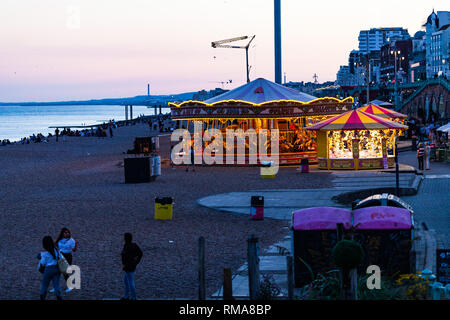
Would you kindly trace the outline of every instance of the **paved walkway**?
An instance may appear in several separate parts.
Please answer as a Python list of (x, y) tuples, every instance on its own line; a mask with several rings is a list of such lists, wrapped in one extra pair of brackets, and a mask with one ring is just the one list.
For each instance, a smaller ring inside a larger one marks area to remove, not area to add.
[(426, 175), (420, 187), (417, 195), (413, 196), (402, 197), (402, 199), (408, 203), (413, 207), (415, 214), (415, 219), (420, 222), (425, 222), (428, 228), (435, 231), (438, 248), (450, 248), (450, 174), (446, 174)]
[[(267, 218), (290, 220), (292, 211), (307, 207), (324, 206), (345, 207), (331, 200), (335, 196), (347, 192), (363, 189), (372, 189), (384, 187), (392, 187), (395, 183), (395, 174), (376, 171), (338, 171), (333, 173), (333, 188), (323, 189), (281, 190), (270, 190), (228, 193), (203, 198), (198, 200), (198, 204), (222, 211), (232, 212), (236, 214), (249, 215), (250, 207), (250, 196), (255, 195), (264, 196), (265, 204), (264, 213)], [(431, 169), (424, 172), (425, 179), (420, 184), (417, 195), (401, 197), (412, 206), (415, 213), (415, 219), (418, 224), (416, 234), (420, 236), (417, 241), (418, 256), (416, 265), (420, 270), (425, 267), (434, 270), (435, 259), (434, 254), (436, 248), (450, 248), (450, 208), (449, 204), (450, 184), (450, 165), (443, 163), (432, 163)], [(275, 282), (281, 289), (280, 298), (287, 296), (287, 275), (286, 256), (291, 250), (291, 238), (290, 231), (287, 227), (285, 239), (260, 254), (260, 265), (261, 281), (264, 274), (272, 274)], [(417, 178), (413, 167), (416, 160), (414, 152), (404, 152), (399, 155), (402, 162), (407, 164), (401, 167), (400, 184), (402, 188), (417, 186)], [(244, 299), (248, 297), (248, 281), (247, 264), (243, 264), (233, 276), (233, 297)], [(220, 299), (223, 293), (221, 287), (211, 298)], [(423, 230), (421, 225), (423, 221), (430, 231)], [(294, 294), (298, 294), (298, 289), (294, 289)]]
[[(345, 205), (340, 204), (332, 200), (333, 197), (343, 193), (366, 189), (371, 189), (387, 187), (395, 187), (395, 175), (391, 173), (385, 173), (376, 171), (366, 172), (357, 171), (359, 172), (334, 172), (333, 184), (334, 188), (316, 189), (292, 189), (270, 190), (259, 190), (244, 192), (235, 192), (220, 194), (202, 198), (196, 201), (199, 205), (221, 211), (244, 215), (249, 215), (250, 209), (250, 202), (251, 196), (264, 196), (264, 216), (268, 218), (284, 220), (290, 220), (293, 211), (304, 208), (324, 206), (345, 207)], [(406, 172), (400, 174), (400, 188), (409, 188), (413, 186), (416, 176), (414, 173)]]

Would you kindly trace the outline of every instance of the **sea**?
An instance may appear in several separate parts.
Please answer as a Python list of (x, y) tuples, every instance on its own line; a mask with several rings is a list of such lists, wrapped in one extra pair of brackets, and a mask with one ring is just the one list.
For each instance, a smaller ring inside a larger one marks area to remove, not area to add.
[[(12, 106), (0, 106), (0, 141), (8, 138), (11, 142), (16, 141), (34, 134), (42, 133), (45, 137), (50, 133), (54, 134), (54, 128), (48, 128), (51, 126), (72, 126), (101, 124), (112, 119), (116, 121), (125, 120), (125, 112), (124, 106), (102, 105), (93, 105), (27, 106)], [(133, 118), (143, 115), (154, 115), (154, 109), (143, 106), (133, 106)], [(167, 108), (163, 108), (162, 113), (167, 113), (171, 111)]]

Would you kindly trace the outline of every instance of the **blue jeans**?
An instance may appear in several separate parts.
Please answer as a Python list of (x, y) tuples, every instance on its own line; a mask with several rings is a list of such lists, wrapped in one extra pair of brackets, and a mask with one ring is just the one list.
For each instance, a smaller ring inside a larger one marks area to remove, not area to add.
[(60, 299), (61, 297), (60, 281), (59, 283), (61, 273), (57, 265), (52, 265), (54, 266), (46, 266), (45, 269), (42, 279), (41, 284), (40, 293), (41, 299), (45, 299), (50, 282), (51, 280), (53, 284), (53, 286), (54, 290), (55, 288), (55, 293), (58, 299)]
[(136, 299), (136, 292), (134, 278), (134, 272), (124, 272), (123, 277), (123, 279), (125, 287), (125, 291), (124, 296), (123, 298), (128, 299)]

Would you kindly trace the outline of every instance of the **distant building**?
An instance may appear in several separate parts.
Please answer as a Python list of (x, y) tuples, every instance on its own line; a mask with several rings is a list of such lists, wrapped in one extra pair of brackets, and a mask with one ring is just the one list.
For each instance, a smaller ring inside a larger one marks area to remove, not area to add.
[(449, 43), (450, 37), (450, 11), (439, 11), (436, 13), (434, 11), (429, 15), (425, 24), (423, 25), (426, 30), (425, 42), (426, 54), (426, 74), (429, 79), (439, 76), (443, 76), (450, 77), (449, 68), (449, 63), (450, 47)]
[(334, 82), (330, 81), (322, 83), (308, 82), (305, 83), (304, 81), (299, 82), (295, 82), (289, 81), (291, 82), (284, 83), (283, 85), (289, 88), (305, 93), (315, 96), (316, 90), (321, 88), (328, 87), (334, 85)]
[(426, 49), (425, 45), (426, 37), (426, 33), (422, 31), (417, 31), (412, 40), (412, 52), (410, 60), (410, 74), (409, 78), (410, 82), (422, 81), (427, 79), (426, 70)]
[(361, 30), (358, 38), (359, 42), (359, 51), (363, 53), (369, 53), (372, 51), (379, 51), (383, 45), (384, 45), (388, 42), (393, 38), (397, 38), (401, 40), (406, 40), (410, 38), (410, 36), (407, 29), (403, 29), (402, 27), (396, 27), (394, 28), (372, 28), (369, 30)]
[[(395, 67), (397, 64), (397, 79), (398, 83), (406, 83), (409, 81), (409, 77), (410, 57), (412, 53), (412, 40), (410, 39), (408, 40), (395, 40), (388, 43), (383, 46), (380, 51), (380, 81), (384, 83), (393, 83), (395, 80)], [(394, 52), (398, 52), (396, 56)], [(395, 60), (395, 56), (397, 57), (397, 61)]]
[(204, 90), (199, 91), (193, 95), (193, 100), (199, 101), (203, 101), (219, 95), (228, 91), (230, 90), (225, 90), (220, 88), (216, 88), (216, 89), (208, 91)]

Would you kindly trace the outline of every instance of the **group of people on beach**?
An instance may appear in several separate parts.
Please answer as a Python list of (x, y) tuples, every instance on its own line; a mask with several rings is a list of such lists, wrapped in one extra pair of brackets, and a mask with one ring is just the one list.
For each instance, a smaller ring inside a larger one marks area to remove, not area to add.
[[(43, 250), (38, 255), (39, 262), (38, 269), (42, 276), (40, 290), (40, 299), (45, 300), (48, 292), (55, 293), (57, 300), (62, 300), (62, 296), (60, 282), (60, 278), (62, 273), (67, 285), (69, 277), (63, 266), (68, 266), (73, 264), (73, 258), (72, 253), (77, 251), (79, 246), (78, 241), (73, 239), (70, 230), (64, 226), (61, 230), (55, 242), (49, 234), (42, 239), (42, 244)], [(131, 233), (124, 233), (124, 245), (121, 254), (121, 258), (123, 274), (124, 294), (120, 300), (136, 300), (136, 289), (134, 279), (134, 274), (137, 266), (143, 257), (143, 253), (137, 244), (133, 242), (133, 238)], [(65, 292), (68, 293), (72, 291), (72, 288), (68, 286)], [(49, 291), (50, 282), (54, 287)]]

